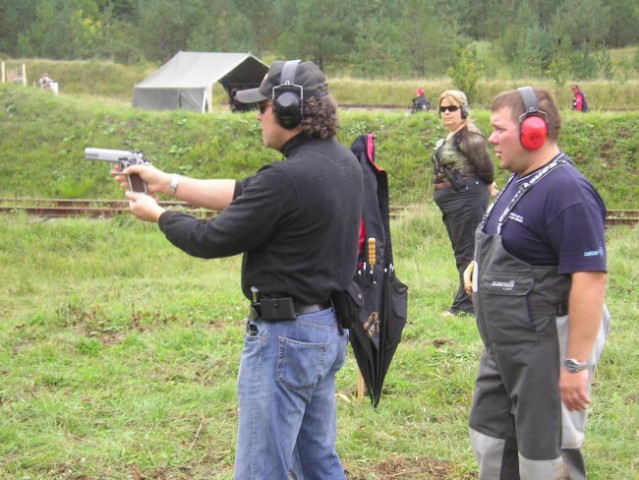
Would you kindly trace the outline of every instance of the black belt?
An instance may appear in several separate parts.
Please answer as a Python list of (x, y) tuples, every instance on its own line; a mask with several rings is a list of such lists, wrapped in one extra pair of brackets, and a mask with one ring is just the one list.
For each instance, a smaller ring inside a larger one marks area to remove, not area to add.
[(328, 300), (324, 302), (313, 304), (299, 304), (290, 297), (282, 298), (264, 298), (257, 302), (251, 302), (249, 310), (249, 318), (252, 320), (275, 321), (280, 321), (295, 320), (297, 316), (316, 312), (327, 309), (332, 307), (332, 302)]
[(298, 315), (308, 314), (313, 313), (327, 309), (332, 307), (332, 302), (329, 300), (321, 303), (305, 305), (301, 305), (295, 304), (295, 313)]

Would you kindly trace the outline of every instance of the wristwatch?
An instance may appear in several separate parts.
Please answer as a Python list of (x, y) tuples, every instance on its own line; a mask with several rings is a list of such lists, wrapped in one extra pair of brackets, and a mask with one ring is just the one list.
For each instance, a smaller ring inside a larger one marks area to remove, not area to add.
[(178, 187), (181, 179), (179, 175), (174, 173), (171, 177), (170, 188), (170, 194), (171, 196), (175, 196)]
[(588, 363), (582, 363), (575, 359), (565, 359), (564, 364), (565, 368), (571, 373), (576, 373), (585, 370), (589, 367)]

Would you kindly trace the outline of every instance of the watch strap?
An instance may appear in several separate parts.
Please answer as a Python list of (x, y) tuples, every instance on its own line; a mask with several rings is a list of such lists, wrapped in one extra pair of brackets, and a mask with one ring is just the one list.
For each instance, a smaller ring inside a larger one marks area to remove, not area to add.
[(169, 192), (171, 196), (175, 196), (178, 187), (181, 179), (180, 175), (174, 173), (171, 177), (170, 188)]

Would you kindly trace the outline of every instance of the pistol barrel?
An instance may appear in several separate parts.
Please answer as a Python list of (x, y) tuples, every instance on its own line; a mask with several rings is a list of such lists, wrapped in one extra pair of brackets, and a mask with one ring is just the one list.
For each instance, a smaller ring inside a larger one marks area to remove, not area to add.
[(96, 160), (105, 161), (113, 163), (117, 163), (123, 160), (130, 159), (134, 152), (123, 150), (118, 150), (97, 148), (93, 148), (87, 147), (85, 150), (85, 158), (91, 160)]

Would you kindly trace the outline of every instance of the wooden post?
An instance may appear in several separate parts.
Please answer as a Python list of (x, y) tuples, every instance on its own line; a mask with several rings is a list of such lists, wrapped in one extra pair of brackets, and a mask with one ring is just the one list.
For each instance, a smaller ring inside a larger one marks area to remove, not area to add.
[(23, 86), (27, 86), (26, 68), (26, 64), (23, 63), (22, 66), (22, 78)]
[(363, 401), (364, 397), (365, 384), (361, 371), (358, 370), (357, 391), (357, 398), (359, 402)]
[(6, 83), (6, 76), (5, 65), (5, 61), (1, 62), (1, 81), (2, 83)]

